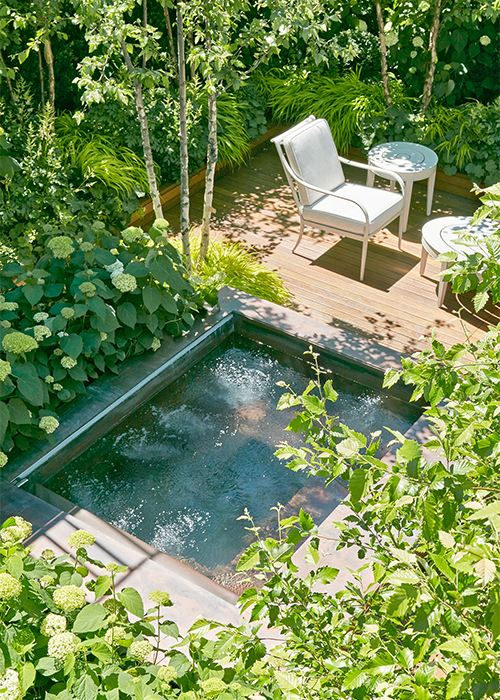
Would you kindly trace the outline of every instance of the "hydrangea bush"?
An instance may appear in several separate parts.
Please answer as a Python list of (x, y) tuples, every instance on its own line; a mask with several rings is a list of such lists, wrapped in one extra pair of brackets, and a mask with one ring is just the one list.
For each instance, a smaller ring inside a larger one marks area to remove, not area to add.
[(43, 439), (57, 430), (59, 409), (77, 395), (85, 393), (85, 387), (102, 373), (118, 371), (119, 364), (128, 357), (159, 348), (165, 335), (176, 336), (190, 328), (194, 321), (194, 315), (204, 301), (208, 288), (194, 290), (187, 278), (181, 254), (170, 245), (165, 235), (166, 221), (157, 221), (148, 235), (139, 227), (129, 227), (119, 235), (111, 234), (99, 220), (81, 230), (80, 238), (57, 234), (49, 238), (37, 262), (9, 262), (0, 273), (0, 465), (4, 466), (13, 450), (26, 450), (34, 439)]
[[(107, 565), (89, 556), (87, 549), (96, 540), (92, 534), (82, 530), (71, 533), (68, 545), (76, 550), (76, 561), (70, 560), (68, 555), (58, 556), (46, 549), (40, 558), (34, 558), (23, 544), (23, 539), (31, 534), (31, 525), (19, 517), (8, 519), (0, 528), (0, 694), (4, 700), (40, 699), (49, 700), (96, 700), (159, 699), (200, 700), (217, 697), (223, 700), (241, 700), (255, 693), (258, 675), (251, 670), (266, 649), (249, 628), (224, 627), (204, 620), (196, 623), (183, 640), (176, 624), (164, 617), (164, 610), (173, 604), (167, 592), (156, 590), (149, 595), (153, 606), (146, 610), (140, 594), (132, 587), (116, 592), (115, 577), (128, 569), (113, 563)], [(237, 663), (227, 664), (228, 648), (244, 646), (241, 658)], [(217, 643), (207, 641), (206, 631), (221, 627)], [(95, 580), (89, 576), (88, 565), (103, 572)], [(266, 693), (262, 700), (273, 700), (273, 693)]]

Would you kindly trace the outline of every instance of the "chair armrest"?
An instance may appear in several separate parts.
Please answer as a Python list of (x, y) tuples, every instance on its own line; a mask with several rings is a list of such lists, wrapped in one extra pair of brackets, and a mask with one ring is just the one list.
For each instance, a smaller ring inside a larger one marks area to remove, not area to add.
[(397, 181), (401, 188), (403, 197), (405, 194), (405, 187), (404, 182), (400, 176), (395, 172), (390, 170), (384, 169), (374, 166), (365, 164), (360, 162), (347, 159), (339, 156), (339, 159), (342, 163), (372, 172), (384, 178)]
[(332, 196), (355, 204), (362, 210), (365, 220), (365, 225), (369, 224), (368, 212), (363, 205), (356, 201), (347, 197), (336, 194), (333, 192), (308, 183), (297, 176), (285, 159), (283, 159), (282, 162), (285, 168), (293, 180), (307, 188), (328, 196)]

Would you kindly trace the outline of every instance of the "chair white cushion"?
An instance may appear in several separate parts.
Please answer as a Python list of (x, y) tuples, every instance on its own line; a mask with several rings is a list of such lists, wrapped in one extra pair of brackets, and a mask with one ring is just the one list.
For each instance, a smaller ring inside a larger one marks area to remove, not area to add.
[[(332, 228), (352, 234), (364, 235), (365, 218), (362, 210), (352, 202), (325, 195), (310, 205), (304, 206), (302, 215), (305, 222), (319, 227)], [(335, 193), (361, 203), (368, 213), (369, 221), (369, 235), (376, 232), (392, 221), (403, 209), (403, 197), (398, 193), (351, 183), (344, 183), (335, 189)]]
[[(299, 177), (307, 182), (327, 190), (332, 190), (340, 186), (345, 180), (342, 168), (328, 123), (323, 118), (308, 124), (298, 131), (294, 130), (282, 141), (292, 169)], [(298, 187), (301, 203), (310, 206), (325, 195), (304, 187), (299, 184)]]

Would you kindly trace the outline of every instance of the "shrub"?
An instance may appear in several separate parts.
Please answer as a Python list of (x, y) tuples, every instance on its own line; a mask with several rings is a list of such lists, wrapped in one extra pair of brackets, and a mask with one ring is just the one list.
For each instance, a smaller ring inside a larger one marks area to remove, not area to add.
[(0, 345), (4, 359), (0, 365), (0, 449), (5, 456), (15, 449), (27, 449), (33, 439), (43, 439), (56, 428), (59, 408), (78, 394), (85, 393), (85, 386), (102, 373), (118, 372), (119, 364), (127, 357), (158, 348), (164, 335), (179, 335), (194, 323), (194, 314), (204, 300), (203, 291), (196, 293), (186, 278), (181, 256), (164, 235), (166, 223), (158, 220), (148, 234), (135, 227), (125, 229), (119, 236), (111, 234), (100, 221), (82, 226), (79, 237), (65, 235), (65, 231), (52, 229), (46, 238), (44, 253), (35, 264), (7, 263), (0, 273)]
[[(205, 259), (198, 263), (198, 259), (201, 240), (200, 236), (190, 235), (190, 246), (193, 263), (196, 269), (196, 274), (192, 277), (191, 281), (195, 287), (219, 289), (226, 285), (266, 300), (283, 305), (291, 301), (292, 296), (281, 279), (278, 273), (265, 267), (258, 259), (257, 254), (253, 251), (247, 250), (238, 242), (233, 242), (226, 240), (211, 240)], [(183, 249), (180, 238), (174, 238), (171, 243), (179, 250)]]
[[(40, 558), (34, 558), (21, 542), (31, 533), (31, 525), (19, 517), (12, 517), (0, 527), (0, 646), (1, 652), (0, 689), (6, 700), (72, 698), (87, 700), (98, 698), (180, 698), (184, 700), (222, 697), (226, 700), (241, 700), (255, 692), (256, 674), (251, 671), (252, 664), (265, 653), (265, 649), (248, 627), (226, 627), (203, 620), (196, 623), (183, 639), (176, 624), (164, 615), (172, 604), (167, 592), (153, 591), (150, 595), (151, 606), (145, 605), (139, 593), (129, 586), (116, 593), (117, 575), (127, 572), (127, 567), (94, 559), (87, 553), (93, 536), (82, 530), (71, 533), (70, 538), (83, 537), (84, 542), (76, 547), (75, 562), (66, 555), (58, 556), (46, 549)], [(247, 643), (246, 661), (232, 666), (225, 661), (228, 650), (239, 642)], [(206, 639), (206, 631), (222, 628), (217, 644)], [(100, 573), (96, 581), (89, 577), (89, 566)], [(95, 602), (85, 601), (92, 596)]]

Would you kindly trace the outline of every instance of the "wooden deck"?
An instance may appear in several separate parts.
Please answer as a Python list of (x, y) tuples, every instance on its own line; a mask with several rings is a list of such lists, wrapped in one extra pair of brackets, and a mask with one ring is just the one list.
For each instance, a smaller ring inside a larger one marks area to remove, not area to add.
[[(489, 308), (477, 316), (473, 313), (470, 296), (460, 301), (448, 290), (444, 307), (440, 309), (436, 305), (438, 263), (429, 258), (425, 276), (419, 276), (421, 228), (428, 219), (425, 213), (426, 187), (417, 183), (414, 187), (408, 230), (403, 237), (403, 251), (397, 248), (397, 220), (373, 238), (369, 245), (364, 282), (359, 281), (361, 244), (357, 241), (307, 229), (296, 253), (292, 253), (299, 228), (298, 216), (274, 146), (270, 146), (246, 164), (216, 181), (214, 201), (213, 235), (241, 241), (259, 251), (262, 262), (278, 271), (294, 295), (294, 308), (304, 314), (375, 340), (400, 352), (412, 353), (429, 345), (426, 341), (435, 327), (438, 338), (448, 346), (464, 339), (463, 324), (471, 334), (482, 335), (489, 325), (500, 322), (498, 310)], [(436, 190), (432, 217), (451, 215), (471, 215), (477, 206), (474, 202)], [(201, 217), (203, 192), (197, 192), (191, 198), (191, 220), (196, 223)], [(174, 230), (179, 231), (179, 206), (164, 212)], [(345, 177), (358, 182), (360, 170), (347, 168)]]

